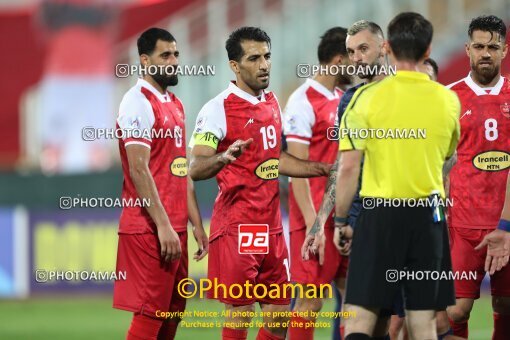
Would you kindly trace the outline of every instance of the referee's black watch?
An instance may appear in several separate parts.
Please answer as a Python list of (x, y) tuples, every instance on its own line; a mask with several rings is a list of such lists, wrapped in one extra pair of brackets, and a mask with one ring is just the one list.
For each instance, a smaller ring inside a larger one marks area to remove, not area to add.
[(348, 222), (349, 216), (343, 217), (339, 217), (335, 216), (334, 219), (335, 228), (339, 223), (342, 226), (348, 225)]

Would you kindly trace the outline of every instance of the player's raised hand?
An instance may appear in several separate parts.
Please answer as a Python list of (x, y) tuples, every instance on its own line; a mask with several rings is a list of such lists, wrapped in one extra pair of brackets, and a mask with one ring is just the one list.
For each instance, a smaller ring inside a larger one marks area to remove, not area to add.
[(179, 237), (178, 235), (172, 227), (168, 225), (157, 227), (158, 234), (158, 238), (160, 242), (161, 252), (161, 257), (163, 261), (167, 262), (175, 260), (181, 257), (181, 247)]
[(482, 241), (474, 250), (479, 250), (486, 246), (487, 246), (487, 254), (485, 264), (485, 271), (488, 271), (491, 275), (500, 270), (508, 264), (510, 255), (510, 232), (505, 231), (503, 230), (497, 229), (486, 235)]
[(208, 238), (203, 226), (199, 226), (197, 227), (193, 226), (193, 234), (197, 243), (198, 247), (198, 251), (194, 253), (193, 257), (197, 262), (204, 258), (208, 253), (209, 245)]
[(228, 164), (229, 164), (235, 161), (246, 149), (253, 141), (253, 138), (249, 138), (248, 140), (237, 140), (229, 146), (227, 150), (224, 152), (220, 154), (220, 159), (223, 163)]

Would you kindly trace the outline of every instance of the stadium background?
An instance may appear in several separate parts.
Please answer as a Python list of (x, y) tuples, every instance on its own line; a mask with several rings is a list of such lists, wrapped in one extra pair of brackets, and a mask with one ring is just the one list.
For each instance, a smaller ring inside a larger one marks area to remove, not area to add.
[[(137, 64), (136, 37), (149, 26), (167, 27), (177, 39), (181, 65), (215, 65), (215, 76), (181, 77), (174, 91), (185, 104), (187, 132), (191, 131), (198, 111), (204, 103), (225, 88), (232, 75), (228, 67), (224, 45), (229, 32), (242, 25), (261, 26), (272, 38), (272, 72), (270, 89), (276, 92), (283, 108), (289, 95), (303, 80), (296, 75), (296, 64), (316, 62), (316, 50), (320, 35), (331, 26), (348, 26), (360, 18), (378, 22), (384, 30), (390, 19), (399, 12), (410, 10), (420, 12), (435, 25), (432, 57), (439, 62), (441, 83), (447, 84), (466, 76), (470, 65), (464, 51), (467, 27), (471, 18), (480, 14), (495, 14), (510, 23), (510, 2), (506, 0), (383, 0), (319, 0), (188, 0), (167, 1), (149, 0), (88, 0), (14, 1), (0, 0), (0, 41), (4, 51), (0, 55), (1, 90), (0, 117), (0, 277), (0, 339), (123, 339), (131, 314), (111, 309), (111, 282), (60, 282), (36, 283), (34, 273), (36, 269), (59, 270), (112, 271), (115, 267), (118, 209), (89, 208), (65, 210), (59, 208), (59, 197), (119, 197), (122, 181), (116, 141), (85, 142), (79, 132), (85, 126), (103, 127), (112, 126), (122, 94), (136, 82), (136, 76), (121, 78), (115, 76), (115, 65), (121, 63)], [(476, 302), (470, 324), (470, 339), (488, 339), (493, 329), (488, 285), (485, 279), (481, 299)], [(207, 227), (217, 185), (212, 180), (195, 183), (204, 222)], [(178, 338), (202, 336), (219, 339), (219, 330), (189, 329), (180, 328)], [(187, 310), (222, 310), (218, 303), (191, 298)], [(204, 277), (206, 262), (196, 263), (190, 260), (190, 275), (195, 278)], [(330, 329), (316, 329), (316, 339), (329, 339)], [(68, 155), (59, 168), (55, 147)], [(510, 57), (504, 61), (503, 75), (510, 70)], [(328, 302), (325, 309), (332, 310), (332, 303)], [(285, 192), (286, 179), (282, 179), (282, 187)], [(55, 115), (51, 116), (51, 110), (61, 110)], [(190, 242), (190, 253), (196, 246)]]

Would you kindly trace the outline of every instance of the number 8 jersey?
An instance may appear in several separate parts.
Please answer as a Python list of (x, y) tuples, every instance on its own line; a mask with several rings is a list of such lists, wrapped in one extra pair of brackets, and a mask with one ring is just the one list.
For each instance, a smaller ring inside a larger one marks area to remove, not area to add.
[(509, 140), (510, 126), (510, 82), (502, 76), (493, 88), (481, 88), (472, 80), (471, 75), (447, 87), (456, 92), (461, 102), (461, 112), (460, 117), (461, 135), (457, 150), (457, 161), (450, 173), (450, 196), (452, 203), (450, 210), (450, 227), (458, 228), (493, 229), (497, 226), (504, 202), (507, 175), (510, 164), (510, 144)]
[(237, 234), (239, 224), (269, 224), (269, 235), (282, 232), (280, 209), (278, 174), (278, 169), (281, 146), (281, 112), (277, 99), (273, 93), (263, 91), (260, 97), (255, 97), (237, 87), (232, 81), (228, 88), (203, 106), (198, 115), (195, 128), (190, 146), (201, 145), (209, 146), (221, 153), (227, 150), (229, 146), (237, 140), (247, 140), (253, 137), (253, 141), (239, 158), (232, 163), (225, 166), (216, 176), (219, 188), (219, 192), (214, 205), (211, 223), (211, 241), (224, 234)]

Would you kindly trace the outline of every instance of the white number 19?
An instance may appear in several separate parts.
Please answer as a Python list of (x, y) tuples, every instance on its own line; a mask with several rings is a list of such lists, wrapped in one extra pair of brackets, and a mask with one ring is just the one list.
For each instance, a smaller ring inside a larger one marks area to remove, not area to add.
[(276, 133), (275, 129), (273, 125), (269, 125), (268, 127), (261, 127), (260, 132), (262, 135), (264, 147), (264, 150), (275, 147), (277, 142)]

